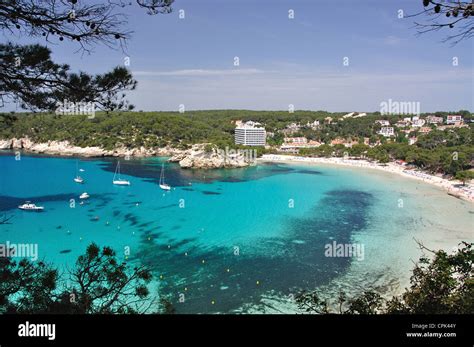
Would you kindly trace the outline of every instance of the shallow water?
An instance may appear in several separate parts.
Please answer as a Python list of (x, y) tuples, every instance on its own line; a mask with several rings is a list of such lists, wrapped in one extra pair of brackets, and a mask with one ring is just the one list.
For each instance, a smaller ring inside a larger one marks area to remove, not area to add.
[[(112, 185), (116, 159), (90, 159), (77, 161), (86, 182), (82, 186), (74, 182), (77, 159), (22, 155), (18, 162), (11, 153), (4, 152), (0, 157), (0, 214), (12, 216), (11, 224), (0, 225), (0, 241), (39, 244), (40, 257), (61, 267), (73, 265), (75, 260), (91, 242), (113, 247), (121, 259), (125, 260), (124, 249), (129, 246), (132, 255), (126, 261), (143, 263), (151, 268), (160, 280), (160, 290), (174, 302), (178, 312), (278, 312), (288, 305), (288, 298), (304, 289), (323, 288), (328, 294), (337, 293), (339, 289), (356, 290), (374, 286), (385, 286), (387, 290), (395, 292), (406, 286), (414, 260), (421, 254), (414, 239), (423, 241), (427, 247), (451, 249), (463, 240), (473, 241), (474, 205), (452, 197), (435, 187), (416, 181), (377, 171), (341, 167), (276, 164), (261, 165), (245, 169), (221, 170), (181, 170), (177, 164), (165, 164), (165, 179), (174, 189), (170, 192), (162, 192), (157, 185), (163, 159), (158, 158), (122, 161), (122, 176), (133, 183), (129, 188)], [(325, 257), (325, 245), (333, 243), (356, 243), (364, 246), (364, 260), (347, 257)], [(23, 212), (16, 208), (27, 199), (45, 207), (44, 213)], [(80, 206), (78, 196), (86, 190), (91, 196), (86, 204)], [(179, 294), (185, 294), (185, 303), (178, 302)]]

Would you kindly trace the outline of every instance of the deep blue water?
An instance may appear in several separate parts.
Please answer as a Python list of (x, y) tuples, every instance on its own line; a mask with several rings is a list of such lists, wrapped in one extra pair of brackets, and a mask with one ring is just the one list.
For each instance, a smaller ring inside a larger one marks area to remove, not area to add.
[[(133, 183), (128, 187), (116, 187), (111, 183), (117, 159), (81, 159), (22, 155), (18, 162), (11, 153), (0, 154), (0, 215), (13, 216), (10, 224), (0, 226), (0, 241), (38, 243), (41, 258), (60, 267), (73, 265), (75, 260), (91, 242), (114, 248), (121, 259), (125, 260), (124, 249), (129, 246), (132, 255), (125, 261), (145, 264), (153, 270), (161, 294), (167, 296), (175, 305), (178, 312), (231, 312), (260, 303), (262, 297), (268, 294), (284, 297), (296, 294), (302, 290), (323, 286), (351, 273), (355, 260), (351, 258), (327, 258), (323, 247), (330, 242), (347, 243), (362, 240), (366, 247), (366, 260), (357, 267), (369, 274), (379, 269), (380, 262), (392, 262), (386, 259), (409, 260), (396, 251), (424, 228), (412, 226), (430, 220), (423, 211), (414, 211), (415, 207), (427, 201), (422, 194), (438, 194), (416, 183), (396, 180), (367, 173), (335, 168), (285, 165), (261, 165), (244, 169), (222, 170), (181, 170), (177, 164), (165, 163), (166, 182), (174, 188), (171, 192), (162, 192), (157, 185), (163, 159), (121, 160), (122, 176)], [(27, 199), (45, 207), (44, 213), (23, 212), (16, 208)], [(87, 180), (83, 185), (75, 184), (76, 164), (85, 171), (80, 174)], [(86, 204), (80, 206), (78, 196), (85, 191), (92, 195)], [(404, 209), (395, 208), (401, 196), (405, 201)], [(185, 303), (178, 303), (179, 294), (185, 294)], [(381, 251), (388, 259), (377, 256)], [(75, 206), (71, 207), (71, 199), (75, 199)], [(457, 201), (449, 200), (456, 207)]]

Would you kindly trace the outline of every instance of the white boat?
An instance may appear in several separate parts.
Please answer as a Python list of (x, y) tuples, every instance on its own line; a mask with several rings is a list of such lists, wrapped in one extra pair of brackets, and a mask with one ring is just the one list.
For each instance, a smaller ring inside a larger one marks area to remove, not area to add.
[(79, 198), (82, 199), (87, 199), (91, 196), (86, 192), (85, 192), (81, 194)]
[(74, 180), (76, 183), (80, 183), (80, 184), (84, 183), (84, 179), (82, 177), (78, 176), (77, 175), (74, 179)]
[(18, 206), (19, 209), (27, 211), (43, 211), (44, 209), (44, 207), (42, 206), (36, 206), (35, 204), (30, 202), (31, 201), (26, 201), (26, 203), (22, 205)]
[[(113, 184), (116, 185), (124, 185), (128, 186), (131, 184), (130, 181), (125, 180), (120, 178), (120, 161), (118, 161), (115, 172), (113, 180)], [(117, 180), (116, 178), (117, 176)]]
[(80, 171), (78, 167), (78, 162), (76, 159), (76, 178), (75, 176), (74, 180), (76, 183), (80, 183), (80, 184), (84, 183), (84, 179), (77, 173)]
[(163, 190), (170, 191), (171, 189), (171, 187), (169, 185), (164, 182), (164, 162), (162, 165), (162, 168), (160, 176), (159, 187)]

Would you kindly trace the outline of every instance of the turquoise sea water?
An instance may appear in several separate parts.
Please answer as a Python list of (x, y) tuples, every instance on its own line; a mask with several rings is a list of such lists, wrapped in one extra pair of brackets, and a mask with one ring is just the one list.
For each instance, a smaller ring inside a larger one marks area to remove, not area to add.
[[(0, 215), (13, 216), (10, 224), (0, 226), (0, 242), (38, 243), (40, 257), (61, 267), (71, 266), (90, 242), (113, 247), (121, 259), (125, 259), (124, 250), (129, 247), (131, 253), (127, 261), (145, 264), (151, 268), (159, 281), (160, 292), (169, 297), (179, 313), (236, 312), (290, 312), (294, 309), (291, 298), (303, 289), (320, 288), (328, 293), (337, 295), (339, 289), (360, 290), (372, 286), (381, 286), (396, 291), (406, 286), (412, 263), (420, 254), (414, 239), (420, 240), (430, 247), (450, 249), (462, 240), (473, 241), (474, 212), (473, 205), (451, 197), (437, 188), (415, 181), (384, 173), (337, 167), (276, 164), (229, 170), (181, 170), (177, 164), (165, 163), (165, 179), (174, 189), (164, 193), (157, 185), (163, 160), (159, 158), (121, 161), (122, 176), (133, 183), (128, 187), (113, 186), (112, 181), (117, 159), (80, 159), (22, 155), (20, 160), (15, 160), (14, 154), (5, 152), (0, 155)], [(364, 259), (325, 257), (325, 244), (338, 242), (364, 244)], [(26, 199), (45, 207), (44, 213), (23, 212), (17, 209)], [(85, 171), (80, 174), (87, 180), (83, 185), (75, 183), (76, 163)], [(87, 192), (92, 196), (84, 205), (80, 205), (79, 194)], [(180, 293), (185, 295), (184, 304), (178, 301)]]

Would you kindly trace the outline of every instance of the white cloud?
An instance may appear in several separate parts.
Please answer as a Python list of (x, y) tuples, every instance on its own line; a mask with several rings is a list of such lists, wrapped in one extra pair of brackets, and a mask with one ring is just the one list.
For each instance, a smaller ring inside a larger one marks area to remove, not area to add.
[(236, 68), (234, 69), (227, 69), (223, 70), (213, 69), (188, 69), (168, 71), (132, 71), (133, 76), (181, 76), (185, 77), (202, 76), (215, 76), (238, 75), (251, 75), (264, 73), (265, 71), (253, 68), (249, 68), (245, 69)]
[[(222, 74), (217, 72), (226, 70), (191, 70), (200, 72), (177, 73), (160, 74), (158, 78), (147, 78), (143, 75), (137, 77), (139, 83), (136, 91), (130, 94), (130, 99), (138, 109), (149, 110), (176, 110), (180, 104), (184, 104), (187, 110), (198, 109), (231, 109), (282, 110), (287, 109), (289, 104), (294, 104), (297, 109), (340, 111), (358, 110), (363, 111), (373, 111), (378, 109), (381, 102), (389, 99), (403, 101), (421, 101), (422, 112), (441, 110), (472, 109), (473, 105), (470, 97), (472, 78), (472, 69), (459, 69), (437, 70), (405, 71), (401, 73), (388, 73), (369, 71), (311, 70), (294, 72), (288, 71), (269, 71), (243, 74), (227, 73)], [(175, 80), (173, 76), (186, 76)]]

